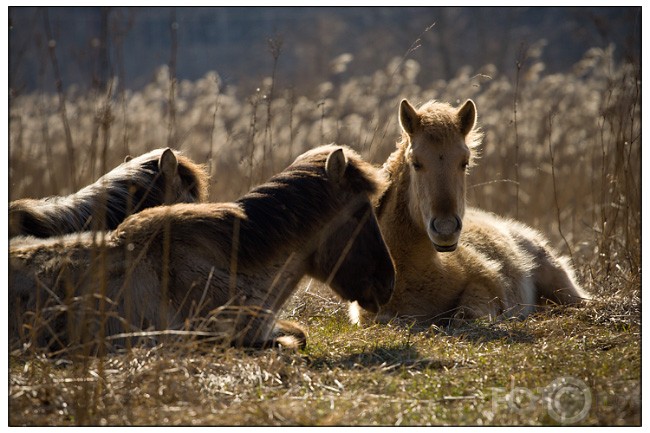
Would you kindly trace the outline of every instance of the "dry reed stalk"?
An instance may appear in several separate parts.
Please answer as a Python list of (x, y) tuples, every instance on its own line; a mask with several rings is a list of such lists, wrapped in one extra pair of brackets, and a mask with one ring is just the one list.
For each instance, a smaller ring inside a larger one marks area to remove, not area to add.
[(69, 174), (69, 180), (73, 190), (78, 190), (78, 185), (76, 175), (76, 165), (75, 148), (72, 137), (66, 109), (66, 102), (63, 87), (63, 82), (61, 76), (56, 53), (56, 40), (53, 38), (49, 19), (48, 8), (44, 6), (43, 13), (44, 25), (52, 67), (55, 75), (55, 81), (59, 102), (59, 112), (65, 133), (65, 139), (66, 149), (68, 154), (70, 167)]

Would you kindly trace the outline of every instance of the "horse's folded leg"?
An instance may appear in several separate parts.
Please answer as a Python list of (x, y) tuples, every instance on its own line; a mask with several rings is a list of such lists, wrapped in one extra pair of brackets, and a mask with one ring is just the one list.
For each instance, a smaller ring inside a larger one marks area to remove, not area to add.
[(453, 328), (463, 326), (474, 320), (481, 318), (486, 318), (490, 321), (493, 321), (503, 313), (500, 299), (491, 295), (489, 290), (480, 285), (471, 285), (466, 288), (459, 301), (458, 306), (450, 319), (449, 326)]
[(307, 330), (296, 322), (283, 320), (273, 320), (273, 318), (258, 313), (255, 315), (242, 315), (236, 318), (237, 324), (232, 328), (238, 330), (230, 336), (231, 345), (235, 347), (258, 349), (264, 349), (274, 347), (280, 347), (295, 350), (306, 347), (307, 335)]
[(278, 320), (275, 325), (274, 331), (273, 346), (281, 346), (290, 349), (302, 349), (306, 346), (307, 340), (307, 332), (305, 328), (296, 322), (283, 320)]

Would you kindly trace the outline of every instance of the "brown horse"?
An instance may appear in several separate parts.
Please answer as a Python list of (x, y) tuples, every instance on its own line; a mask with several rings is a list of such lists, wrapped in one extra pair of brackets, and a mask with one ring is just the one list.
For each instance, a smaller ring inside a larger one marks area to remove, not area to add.
[(222, 336), (233, 345), (264, 346), (278, 343), (287, 346), (305, 345), (306, 335), (298, 325), (274, 318), (305, 274), (327, 283), (344, 299), (358, 302), (365, 309), (376, 312), (392, 296), (394, 267), (378, 226), (370, 200), (384, 185), (379, 171), (364, 161), (351, 149), (328, 144), (299, 156), (291, 166), (233, 203), (179, 204), (148, 209), (129, 217), (113, 232), (105, 233), (105, 243), (96, 248), (91, 233), (38, 241), (33, 238), (17, 238), (10, 243), (10, 336), (18, 336), (23, 328), (32, 331), (39, 345), (65, 346), (84, 339), (75, 334), (78, 323), (89, 323), (81, 329), (92, 334), (114, 336), (146, 330), (194, 330)]
[(41, 199), (20, 199), (11, 202), (9, 206), (9, 237), (27, 235), (43, 238), (90, 230), (113, 230), (129, 215), (147, 208), (164, 204), (204, 201), (207, 197), (208, 176), (203, 166), (197, 164), (190, 159), (171, 149), (166, 148), (154, 150), (135, 158), (130, 158), (92, 184), (71, 195), (49, 197)]
[(576, 282), (573, 271), (565, 258), (560, 257), (541, 234), (522, 224), (476, 209), (465, 210), (466, 174), (472, 163), (482, 135), (476, 126), (476, 106), (470, 99), (457, 109), (447, 104), (431, 101), (416, 110), (408, 101), (402, 100), (399, 111), (402, 139), (383, 167), (390, 184), (378, 202), (376, 209), (381, 228), (396, 266), (395, 292), (390, 302), (382, 307), (378, 315), (360, 310), (358, 305), (351, 304), (350, 315), (353, 321), (374, 319), (385, 321), (397, 316), (424, 322), (452, 319), (455, 323), (480, 317), (526, 317), (540, 302), (579, 303), (587, 297)]

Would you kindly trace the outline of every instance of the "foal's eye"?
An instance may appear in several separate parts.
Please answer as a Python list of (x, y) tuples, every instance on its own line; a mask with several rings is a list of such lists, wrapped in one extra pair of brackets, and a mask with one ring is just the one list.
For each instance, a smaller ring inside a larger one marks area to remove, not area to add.
[(414, 170), (418, 171), (419, 170), (423, 167), (422, 166), (419, 162), (415, 161), (411, 161), (413, 162), (411, 163)]
[(469, 166), (469, 162), (468, 161), (464, 161), (461, 165), (462, 170), (466, 171), (467, 170)]

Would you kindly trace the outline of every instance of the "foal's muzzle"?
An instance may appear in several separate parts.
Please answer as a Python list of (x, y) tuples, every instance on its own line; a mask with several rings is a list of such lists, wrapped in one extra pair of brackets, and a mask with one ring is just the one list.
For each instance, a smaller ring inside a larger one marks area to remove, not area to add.
[(433, 218), (430, 222), (428, 230), (430, 239), (431, 239), (435, 249), (439, 252), (449, 252), (454, 251), (457, 247), (458, 240), (462, 227), (462, 220), (457, 215), (445, 217)]
[(369, 284), (363, 294), (363, 296), (356, 299), (357, 303), (364, 309), (373, 313), (377, 313), (381, 307), (389, 302), (393, 294), (395, 282), (395, 274), (391, 267), (389, 274), (380, 280), (376, 280), (374, 284)]

